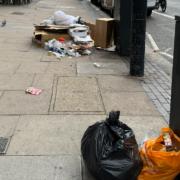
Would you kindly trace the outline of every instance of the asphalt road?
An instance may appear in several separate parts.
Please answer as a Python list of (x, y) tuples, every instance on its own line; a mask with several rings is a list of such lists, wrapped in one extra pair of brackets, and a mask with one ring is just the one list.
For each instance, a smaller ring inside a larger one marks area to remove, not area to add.
[[(168, 0), (167, 3), (167, 11), (164, 13), (163, 14), (159, 8), (159, 10), (155, 10), (151, 17), (147, 19), (147, 32), (151, 34), (157, 45), (161, 51), (166, 53), (168, 55), (173, 56), (174, 47), (174, 43), (175, 25), (175, 20), (172, 18), (176, 15), (180, 15), (180, 0)], [(168, 60), (172, 62), (172, 58), (165, 56)]]

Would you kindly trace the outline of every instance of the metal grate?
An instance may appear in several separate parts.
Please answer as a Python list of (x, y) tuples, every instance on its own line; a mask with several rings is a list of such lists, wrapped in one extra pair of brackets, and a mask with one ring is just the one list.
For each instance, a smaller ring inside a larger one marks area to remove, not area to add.
[(5, 154), (9, 143), (9, 138), (0, 137), (0, 154)]

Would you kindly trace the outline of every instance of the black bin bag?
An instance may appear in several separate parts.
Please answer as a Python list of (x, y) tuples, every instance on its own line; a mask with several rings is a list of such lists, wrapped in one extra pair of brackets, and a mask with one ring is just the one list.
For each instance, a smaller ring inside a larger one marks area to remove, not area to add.
[(81, 141), (81, 150), (82, 156), (86, 166), (92, 175), (98, 180), (135, 180), (139, 174), (142, 168), (142, 161), (141, 161), (135, 136), (131, 128), (130, 128), (125, 124), (119, 121), (120, 111), (115, 111), (117, 112), (111, 111), (109, 117), (104, 121), (98, 122), (88, 128), (85, 133)]

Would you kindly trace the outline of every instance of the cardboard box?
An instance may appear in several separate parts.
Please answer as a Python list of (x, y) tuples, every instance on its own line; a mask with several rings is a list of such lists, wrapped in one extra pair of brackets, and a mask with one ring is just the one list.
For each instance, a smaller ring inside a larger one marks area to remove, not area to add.
[(95, 35), (95, 39), (94, 37), (95, 42), (95, 46), (98, 47), (107, 48), (112, 46), (113, 39), (114, 25), (114, 19), (112, 18), (100, 18), (96, 20)]
[(36, 30), (35, 29), (34, 34), (33, 40), (40, 45), (43, 46), (45, 42), (46, 42), (52, 39), (60, 39), (58, 38), (62, 37), (66, 40), (71, 40), (71, 38), (69, 34), (65, 33), (60, 33), (48, 32), (41, 30)]

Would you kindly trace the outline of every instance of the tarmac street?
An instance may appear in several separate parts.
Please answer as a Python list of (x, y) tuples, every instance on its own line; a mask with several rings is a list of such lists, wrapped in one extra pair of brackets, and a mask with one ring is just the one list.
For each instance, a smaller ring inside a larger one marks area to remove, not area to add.
[[(33, 24), (37, 24), (48, 17), (52, 15), (54, 11), (61, 10), (67, 13), (75, 16), (79, 16), (88, 21), (95, 22), (96, 18), (108, 16), (93, 6), (88, 1), (70, 0), (33, 0), (31, 4), (19, 6), (4, 6), (0, 5), (0, 20), (6, 19), (7, 23), (4, 27), (0, 27), (0, 137), (5, 137), (10, 139), (5, 154), (0, 156), (0, 180), (93, 180), (85, 168), (82, 161), (80, 149), (82, 136), (86, 129), (95, 122), (105, 119), (110, 110), (121, 110), (121, 115), (120, 120), (127, 124), (133, 129), (139, 144), (142, 142), (146, 135), (150, 132), (158, 135), (162, 127), (168, 126), (170, 95), (170, 79), (159, 65), (161, 60), (155, 61), (157, 57), (148, 46), (146, 50), (146, 61), (145, 76), (141, 78), (129, 77), (129, 63), (127, 58), (121, 57), (113, 52), (102, 51), (94, 49), (92, 55), (75, 58), (66, 58), (59, 60), (53, 56), (48, 56), (48, 52), (32, 43), (33, 28)], [(33, 96), (25, 93), (26, 89), (31, 86), (39, 88), (43, 90), (41, 94), (37, 96)], [(93, 63), (98, 63), (101, 67), (95, 67)]]

